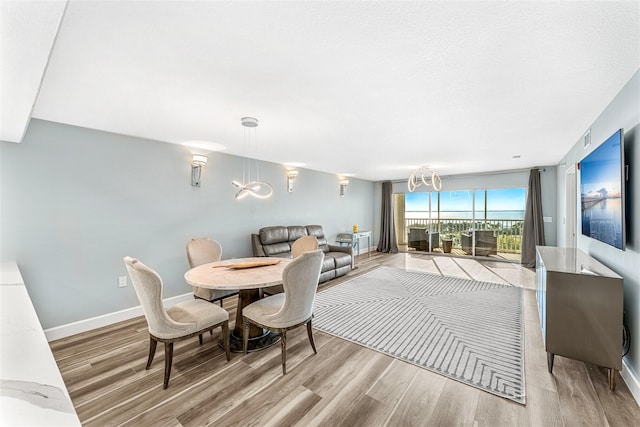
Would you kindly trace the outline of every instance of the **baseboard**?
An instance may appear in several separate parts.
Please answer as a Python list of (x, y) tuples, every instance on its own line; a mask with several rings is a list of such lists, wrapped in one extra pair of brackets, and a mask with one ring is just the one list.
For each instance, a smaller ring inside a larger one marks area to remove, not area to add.
[(638, 405), (640, 405), (640, 380), (629, 367), (624, 358), (623, 359), (623, 368), (620, 374), (622, 378), (631, 392)]
[[(44, 330), (44, 332), (48, 342), (54, 341), (63, 338), (109, 325), (134, 318), (143, 315), (142, 306), (137, 306), (131, 308), (99, 316)], [(189, 293), (165, 299), (164, 302), (165, 307), (170, 307), (181, 302), (193, 299), (193, 293)]]
[[(367, 247), (362, 247), (364, 248), (360, 249), (359, 255), (369, 254), (369, 248)], [(377, 251), (377, 246), (372, 245), (371, 248), (371, 253), (373, 253)], [(357, 256), (358, 254), (358, 250), (354, 251), (354, 256)]]

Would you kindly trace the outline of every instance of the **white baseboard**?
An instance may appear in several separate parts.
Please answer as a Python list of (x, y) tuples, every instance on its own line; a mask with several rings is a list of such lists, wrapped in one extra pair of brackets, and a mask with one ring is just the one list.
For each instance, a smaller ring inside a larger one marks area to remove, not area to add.
[(640, 405), (640, 379), (630, 369), (624, 358), (623, 359), (623, 368), (620, 374), (633, 396), (637, 403)]
[[(142, 306), (137, 306), (131, 308), (99, 316), (44, 330), (44, 332), (48, 342), (56, 340), (77, 334), (113, 324), (136, 317), (143, 315)], [(165, 299), (164, 302), (165, 307), (170, 307), (181, 302), (193, 299), (193, 293), (189, 293)]]
[[(369, 249), (368, 247), (364, 247), (360, 249), (359, 255), (369, 254)], [(372, 244), (371, 249), (371, 253), (373, 253), (377, 251), (377, 246), (373, 246)], [(356, 249), (354, 252), (354, 256), (358, 256), (358, 252)]]

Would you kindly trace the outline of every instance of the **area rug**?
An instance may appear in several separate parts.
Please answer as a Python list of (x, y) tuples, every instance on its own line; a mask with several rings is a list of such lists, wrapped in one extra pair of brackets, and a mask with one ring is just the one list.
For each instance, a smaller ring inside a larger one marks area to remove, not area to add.
[(381, 266), (377, 269), (318, 293), (315, 300), (313, 325), (317, 329), (416, 365), (458, 381), (519, 403), (525, 404), (523, 294), (521, 288), (495, 283), (476, 281)]

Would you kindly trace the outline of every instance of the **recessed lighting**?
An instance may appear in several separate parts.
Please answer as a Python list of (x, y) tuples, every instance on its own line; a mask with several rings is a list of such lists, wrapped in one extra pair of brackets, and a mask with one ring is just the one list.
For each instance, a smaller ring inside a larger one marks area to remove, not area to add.
[(520, 159), (521, 157), (521, 155), (514, 155), (513, 154), (512, 159)]

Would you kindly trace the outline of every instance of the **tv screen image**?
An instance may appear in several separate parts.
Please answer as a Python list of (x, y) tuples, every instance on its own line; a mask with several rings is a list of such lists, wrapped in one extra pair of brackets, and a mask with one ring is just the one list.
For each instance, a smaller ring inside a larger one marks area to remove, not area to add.
[(624, 134), (621, 128), (584, 158), (579, 164), (581, 189), (582, 234), (622, 250), (625, 248), (625, 211), (624, 198), (625, 194), (624, 139)]

